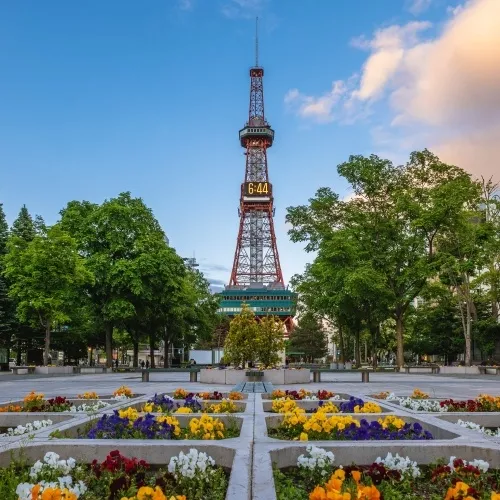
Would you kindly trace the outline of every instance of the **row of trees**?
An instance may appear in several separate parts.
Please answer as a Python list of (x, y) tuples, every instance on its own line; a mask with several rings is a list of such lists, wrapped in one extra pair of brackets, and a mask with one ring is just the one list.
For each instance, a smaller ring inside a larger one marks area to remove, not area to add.
[[(418, 353), (438, 354), (449, 351), (450, 344), (455, 346), (454, 352), (465, 352), (465, 364), (470, 365), (472, 358), (472, 341), (474, 330), (479, 348), (487, 354), (491, 353), (500, 334), (499, 322), (500, 284), (500, 204), (496, 196), (497, 186), (490, 181), (474, 179), (461, 168), (446, 164), (428, 150), (412, 153), (406, 166), (397, 166), (377, 156), (351, 156), (348, 161), (339, 165), (337, 171), (349, 184), (353, 194), (349, 199), (343, 199), (328, 187), (319, 189), (308, 205), (288, 208), (287, 221), (293, 226), (289, 233), (293, 242), (305, 242), (305, 250), (316, 254), (313, 263), (308, 265), (304, 273), (293, 278), (293, 283), (307, 309), (336, 327), (341, 352), (343, 356), (349, 343), (354, 343), (356, 362), (360, 362), (362, 342), (368, 341), (375, 361), (378, 353), (395, 348), (397, 365), (404, 365), (405, 346)], [(423, 298), (423, 307), (413, 307), (416, 298)], [(446, 336), (448, 346), (436, 346)]]
[[(185, 265), (184, 261), (167, 243), (166, 236), (152, 212), (139, 198), (134, 198), (127, 192), (100, 204), (72, 201), (60, 212), (60, 221), (48, 228), (40, 217), (33, 219), (24, 206), (10, 230), (0, 204), (0, 340), (5, 347), (16, 347), (19, 360), (21, 351), (40, 346), (40, 338), (43, 337), (44, 363), (48, 364), (49, 348), (53, 345), (81, 358), (88, 346), (105, 346), (107, 365), (112, 366), (113, 335), (132, 345), (134, 350), (134, 365), (137, 366), (139, 342), (146, 340), (149, 344), (153, 364), (155, 347), (162, 340), (167, 351), (174, 341), (188, 346), (197, 340), (210, 337), (217, 321), (217, 298), (210, 293), (209, 285), (201, 273)], [(164, 362), (167, 367), (168, 359), (166, 355)]]

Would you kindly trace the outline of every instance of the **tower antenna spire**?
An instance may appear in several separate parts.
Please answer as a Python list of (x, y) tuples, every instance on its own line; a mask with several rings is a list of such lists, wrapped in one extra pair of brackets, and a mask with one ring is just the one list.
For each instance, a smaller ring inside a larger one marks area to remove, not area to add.
[(257, 15), (256, 19), (255, 36), (255, 60), (256, 62), (255, 66), (258, 67), (259, 65), (259, 59), (258, 61), (259, 55), (259, 51), (258, 32), (258, 21), (259, 19)]

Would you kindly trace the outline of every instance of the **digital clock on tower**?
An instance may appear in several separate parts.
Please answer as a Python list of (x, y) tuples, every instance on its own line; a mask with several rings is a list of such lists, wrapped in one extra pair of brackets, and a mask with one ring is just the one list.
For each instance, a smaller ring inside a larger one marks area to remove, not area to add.
[(272, 194), (272, 185), (268, 182), (244, 182), (244, 196), (249, 197), (270, 197)]

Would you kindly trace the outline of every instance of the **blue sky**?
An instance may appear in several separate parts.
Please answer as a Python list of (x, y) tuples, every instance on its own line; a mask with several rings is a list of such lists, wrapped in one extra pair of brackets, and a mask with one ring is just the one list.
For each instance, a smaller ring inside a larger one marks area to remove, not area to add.
[[(260, 15), (260, 62), (264, 66), (266, 116), (276, 132), (276, 140), (268, 155), (270, 176), (274, 187), (278, 248), (286, 281), (312, 258), (289, 241), (284, 220), (287, 206), (306, 203), (320, 186), (330, 186), (345, 196), (348, 188), (336, 172), (336, 165), (352, 154), (381, 153), (398, 160), (415, 147), (426, 147), (425, 139), (436, 123), (419, 123), (417, 128), (397, 128), (396, 118), (401, 115), (394, 60), (402, 79), (404, 56), (427, 46), (425, 42), (441, 43), (454, 20), (475, 7), (446, 0), (193, 0), (90, 0), (83, 2), (25, 0), (0, 4), (0, 199), (11, 223), (23, 204), (52, 224), (67, 202), (74, 199), (100, 202), (125, 190), (141, 197), (153, 210), (177, 251), (185, 257), (195, 254), (207, 276), (215, 283), (227, 283), (234, 253), (238, 224), (237, 210), (240, 185), (244, 172), (244, 153), (238, 142), (238, 131), (247, 119), (249, 90), (248, 69), (254, 62), (254, 17)], [(382, 70), (369, 71), (368, 61), (382, 52), (371, 66), (381, 63)], [(474, 0), (473, 4), (491, 4), (491, 0)], [(374, 83), (389, 68), (389, 77)]]

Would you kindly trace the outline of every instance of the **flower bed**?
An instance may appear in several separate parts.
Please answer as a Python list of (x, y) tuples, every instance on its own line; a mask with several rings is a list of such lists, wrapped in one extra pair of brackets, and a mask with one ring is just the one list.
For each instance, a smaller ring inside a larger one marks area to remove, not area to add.
[(349, 401), (345, 402), (321, 401), (316, 402), (308, 401), (298, 401), (291, 399), (274, 399), (271, 404), (267, 403), (264, 409), (276, 413), (287, 413), (294, 411), (298, 408), (302, 408), (307, 413), (314, 413), (320, 411), (327, 413), (383, 413), (382, 408), (377, 403), (369, 402), (365, 402), (358, 398), (351, 397)]
[(84, 424), (80, 423), (62, 431), (58, 429), (52, 433), (51, 437), (58, 438), (103, 439), (131, 439), (154, 440), (181, 440), (185, 439), (196, 440), (216, 440), (232, 438), (239, 436), (242, 423), (241, 419), (230, 417), (223, 417), (217, 418), (204, 414), (197, 418), (190, 417), (186, 415), (168, 415), (140, 414), (135, 408), (128, 408), (124, 410), (116, 410), (111, 414), (104, 414), (98, 419), (92, 419)]
[[(50, 426), (53, 424), (52, 420), (48, 419), (46, 420), (34, 420), (32, 423), (28, 422), (24, 425), (18, 425), (14, 428), (12, 427), (5, 428), (5, 432), (0, 433), (0, 438), (20, 436), (20, 435), (31, 434), (37, 431)], [(0, 431), (2, 430), (0, 427)]]
[[(227, 399), (235, 401), (243, 400), (246, 396), (240, 392), (234, 391), (227, 393), (223, 393), (216, 391), (212, 392), (206, 391), (195, 393), (186, 390), (182, 388), (177, 388), (174, 392), (171, 397), (176, 400), (180, 400), (196, 398), (202, 400), (220, 400)], [(163, 394), (162, 396), (171, 396), (168, 394)]]
[(481, 394), (476, 399), (462, 400), (445, 399), (441, 400), (419, 399), (396, 397), (389, 397), (385, 400), (398, 404), (402, 407), (415, 411), (436, 413), (459, 412), (473, 413), (480, 412), (500, 412), (500, 397), (496, 397), (485, 394)]
[(0, 469), (0, 496), (1, 500), (63, 499), (68, 500), (123, 499), (144, 500), (148, 499), (163, 500), (187, 500), (199, 498), (210, 498), (216, 500), (225, 500), (228, 483), (228, 475), (226, 470), (216, 465), (214, 459), (205, 453), (192, 448), (186, 455), (182, 452), (170, 459), (168, 465), (157, 469), (150, 466), (146, 461), (125, 457), (117, 450), (111, 452), (102, 463), (95, 460), (90, 464), (79, 464), (72, 458), (63, 461), (56, 453), (48, 452), (31, 467), (14, 462), (4, 469)]
[[(169, 414), (204, 413), (234, 413), (243, 412), (247, 405), (237, 400), (226, 399), (208, 400), (201, 399), (198, 395), (190, 393), (183, 399), (175, 399), (165, 394), (159, 395), (155, 394), (154, 398), (150, 398), (144, 405), (138, 403), (132, 406), (144, 412)], [(214, 401), (212, 404), (210, 401)]]
[(430, 431), (424, 429), (419, 422), (406, 422), (398, 416), (391, 415), (371, 421), (351, 415), (347, 416), (329, 415), (324, 412), (318, 412), (309, 416), (297, 409), (293, 412), (283, 415), (282, 420), (275, 425), (268, 426), (268, 433), (270, 437), (287, 440), (337, 440), (341, 441), (388, 440), (429, 440), (434, 439)]
[(381, 498), (392, 499), (436, 499), (456, 500), (463, 499), (496, 500), (500, 499), (500, 472), (490, 468), (488, 463), (479, 459), (468, 461), (453, 456), (429, 465), (420, 466), (408, 457), (403, 457), (389, 453), (384, 458), (378, 457), (372, 464), (348, 465), (336, 465), (334, 453), (314, 446), (308, 446), (305, 454), (299, 455), (295, 467), (274, 471), (277, 500), (301, 499), (318, 500), (336, 499), (340, 500), (363, 499), (377, 500)]
[(335, 400), (339, 400), (344, 399), (339, 395), (337, 395), (330, 391), (324, 390), (324, 389), (313, 392), (303, 389), (297, 390), (281, 390), (279, 389), (272, 392), (269, 399), (280, 399), (305, 400), (328, 400), (332, 399)]
[(125, 401), (133, 397), (132, 391), (126, 387), (122, 386), (114, 392), (113, 396), (107, 401), (101, 400), (97, 394), (93, 392), (88, 392), (77, 396), (77, 399), (72, 399), (62, 396), (58, 396), (48, 399), (46, 399), (44, 394), (33, 391), (26, 395), (22, 401), (11, 403), (0, 408), (0, 413), (23, 412), (66, 412), (79, 413), (81, 412), (90, 413), (98, 411), (120, 401)]

